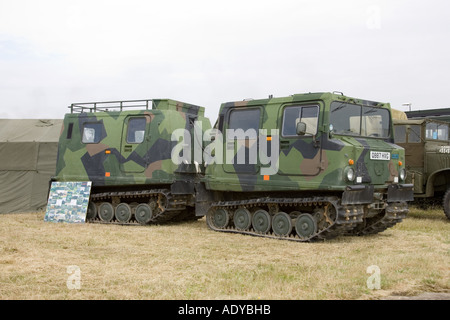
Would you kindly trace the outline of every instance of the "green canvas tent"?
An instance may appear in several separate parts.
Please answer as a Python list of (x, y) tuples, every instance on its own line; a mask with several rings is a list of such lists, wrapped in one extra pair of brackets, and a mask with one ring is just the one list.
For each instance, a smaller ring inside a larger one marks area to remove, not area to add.
[(39, 210), (46, 207), (50, 177), (55, 174), (58, 142), (63, 120), (15, 119), (0, 119), (0, 213), (23, 212)]

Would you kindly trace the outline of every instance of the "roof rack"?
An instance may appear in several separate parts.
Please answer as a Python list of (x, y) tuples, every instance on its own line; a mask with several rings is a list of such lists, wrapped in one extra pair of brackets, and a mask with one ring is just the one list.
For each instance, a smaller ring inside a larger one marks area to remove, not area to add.
[(138, 100), (116, 101), (99, 102), (79, 103), (74, 103), (69, 106), (71, 113), (96, 112), (119, 111), (134, 109), (141, 109), (145, 108), (147, 110), (151, 109), (153, 105), (153, 100), (149, 99), (144, 100)]

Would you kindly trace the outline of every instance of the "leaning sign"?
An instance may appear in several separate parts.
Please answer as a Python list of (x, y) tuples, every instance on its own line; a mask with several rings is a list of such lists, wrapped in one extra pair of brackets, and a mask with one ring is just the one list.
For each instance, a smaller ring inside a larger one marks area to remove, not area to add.
[(76, 223), (85, 223), (87, 211), (91, 188), (91, 181), (85, 182), (52, 182), (47, 205), (44, 221)]

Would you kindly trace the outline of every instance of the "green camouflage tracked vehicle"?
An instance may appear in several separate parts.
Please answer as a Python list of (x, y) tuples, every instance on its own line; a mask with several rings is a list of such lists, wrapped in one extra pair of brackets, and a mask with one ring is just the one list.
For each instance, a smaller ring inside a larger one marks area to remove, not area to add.
[(196, 165), (183, 163), (176, 165), (171, 159), (171, 151), (177, 142), (171, 140), (172, 131), (182, 128), (189, 132), (193, 130), (195, 121), (202, 124), (205, 130), (211, 127), (209, 120), (203, 116), (205, 108), (167, 99), (165, 100), (147, 100), (73, 104), (70, 113), (66, 114), (59, 142), (56, 174), (53, 181), (93, 181), (87, 216), (88, 221), (95, 222), (129, 224), (144, 224), (183, 220), (195, 218), (194, 201), (194, 181), (202, 168), (201, 164)]
[(369, 101), (347, 97), (339, 93), (308, 93), (286, 97), (225, 103), (221, 105), (219, 116), (210, 145), (205, 148), (205, 192), (197, 193), (196, 214), (206, 214), (207, 225), (213, 230), (297, 241), (309, 241), (317, 239), (327, 239), (346, 234), (364, 235), (378, 233), (402, 221), (408, 211), (407, 201), (413, 201), (413, 185), (405, 183), (405, 156), (404, 149), (394, 144), (393, 127), (389, 104)]

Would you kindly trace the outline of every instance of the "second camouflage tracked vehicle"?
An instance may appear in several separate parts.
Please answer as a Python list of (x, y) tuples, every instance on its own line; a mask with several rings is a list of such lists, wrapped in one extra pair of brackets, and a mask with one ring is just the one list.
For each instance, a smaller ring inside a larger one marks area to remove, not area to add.
[(299, 241), (331, 238), (344, 234), (364, 235), (378, 233), (402, 221), (408, 211), (407, 201), (413, 201), (412, 184), (405, 184), (405, 156), (404, 149), (394, 144), (393, 127), (389, 104), (347, 97), (342, 94), (323, 93), (295, 94), (288, 97), (234, 102), (222, 104), (216, 126), (217, 132), (211, 148), (211, 159), (206, 159), (205, 188), (210, 192), (197, 197), (197, 214), (207, 214), (207, 223), (212, 230)]
[(145, 100), (74, 104), (70, 107), (71, 111), (65, 117), (58, 147), (58, 156), (55, 181), (93, 181), (87, 216), (88, 221), (95, 222), (129, 224), (138, 224), (161, 223), (195, 218), (193, 182), (201, 165), (188, 165), (184, 163), (177, 165), (171, 160), (171, 151), (177, 143), (171, 140), (172, 132), (180, 128), (192, 133), (195, 121), (202, 124), (205, 129), (210, 128), (210, 121), (204, 117), (204, 108), (168, 99), (161, 100)]

